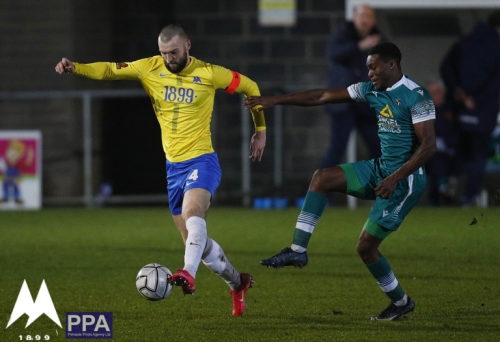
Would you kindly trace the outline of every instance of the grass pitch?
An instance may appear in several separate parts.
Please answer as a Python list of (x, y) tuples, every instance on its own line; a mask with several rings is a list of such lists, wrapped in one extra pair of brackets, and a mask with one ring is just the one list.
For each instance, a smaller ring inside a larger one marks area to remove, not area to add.
[[(262, 211), (215, 207), (210, 209), (207, 221), (209, 234), (223, 247), (228, 258), (237, 269), (252, 274), (257, 283), (248, 291), (246, 311), (242, 317), (232, 317), (229, 290), (224, 282), (201, 265), (196, 280), (197, 289), (195, 296), (184, 296), (178, 287), (164, 302), (147, 302), (135, 290), (135, 276), (143, 265), (153, 262), (162, 263), (172, 270), (183, 265), (183, 244), (166, 208), (80, 209), (47, 209), (37, 212), (0, 212), (0, 341), (36, 340), (37, 334), (43, 342), (47, 335), (51, 341), (65, 340), (65, 312), (113, 312), (113, 341), (424, 341), (500, 341), (500, 209), (444, 209), (416, 208), (408, 217), (400, 229), (382, 244), (381, 251), (387, 258), (404, 289), (416, 300), (416, 310), (398, 322), (373, 322), (368, 319), (386, 307), (389, 302), (355, 252), (356, 241), (369, 209), (326, 209), (309, 244), (309, 265), (303, 269), (287, 268), (276, 270), (263, 268), (257, 261), (275, 254), (290, 244), (299, 209), (291, 208), (281, 211)], [(59, 328), (44, 314), (26, 329), (27, 315), (5, 329), (24, 279), (35, 299), (41, 284), (45, 280), (63, 327)]]

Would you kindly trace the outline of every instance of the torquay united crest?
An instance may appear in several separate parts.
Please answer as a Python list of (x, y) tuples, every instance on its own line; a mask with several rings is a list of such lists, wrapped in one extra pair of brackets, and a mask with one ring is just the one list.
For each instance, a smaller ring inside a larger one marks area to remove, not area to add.
[(62, 326), (53, 303), (45, 281), (43, 280), (35, 301), (34, 302), (29, 289), (26, 280), (24, 281), (14, 307), (7, 325), (7, 328), (24, 314), (26, 314), (29, 318), (25, 328), (26, 328), (44, 313), (46, 315), (60, 327), (62, 328)]

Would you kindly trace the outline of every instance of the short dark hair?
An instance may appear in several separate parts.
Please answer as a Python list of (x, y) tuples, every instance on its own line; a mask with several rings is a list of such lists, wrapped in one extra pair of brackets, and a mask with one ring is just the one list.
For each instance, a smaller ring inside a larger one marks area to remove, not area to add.
[(381, 42), (373, 47), (368, 51), (368, 55), (372, 55), (376, 54), (380, 56), (380, 57), (385, 63), (391, 60), (395, 60), (399, 66), (402, 58), (401, 52), (398, 47), (394, 44), (390, 42)]
[(496, 27), (500, 27), (500, 10), (496, 10), (491, 13), (490, 14), (488, 17), (487, 22), (489, 26)]
[(167, 42), (171, 40), (174, 36), (178, 36), (186, 40), (188, 40), (189, 39), (185, 29), (182, 25), (173, 23), (163, 27), (159, 35), (162, 42)]

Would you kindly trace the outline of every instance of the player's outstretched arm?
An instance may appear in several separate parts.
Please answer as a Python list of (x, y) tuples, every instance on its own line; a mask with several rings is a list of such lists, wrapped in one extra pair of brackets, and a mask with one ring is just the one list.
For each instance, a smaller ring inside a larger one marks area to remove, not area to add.
[(56, 65), (55, 70), (57, 73), (61, 74), (65, 72), (73, 73), (75, 70), (75, 65), (68, 59), (63, 57), (61, 61)]
[(339, 89), (317, 89), (277, 96), (250, 96), (246, 99), (245, 104), (247, 108), (252, 108), (259, 105), (262, 106), (256, 110), (263, 110), (271, 108), (277, 105), (315, 106), (322, 105), (328, 103), (353, 102), (346, 88)]

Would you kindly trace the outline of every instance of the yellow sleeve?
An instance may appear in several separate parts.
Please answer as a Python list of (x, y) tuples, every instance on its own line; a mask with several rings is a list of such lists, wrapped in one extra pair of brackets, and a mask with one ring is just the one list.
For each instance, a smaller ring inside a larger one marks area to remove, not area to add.
[(146, 73), (149, 64), (147, 58), (133, 62), (122, 62), (118, 63), (108, 62), (98, 62), (86, 64), (74, 63), (75, 67), (75, 74), (85, 77), (98, 80), (141, 80)]
[[(241, 80), (239, 85), (236, 90), (237, 94), (238, 93), (244, 94), (245, 97), (250, 96), (260, 96), (260, 91), (256, 82), (245, 76), (246, 75), (239, 74)], [(260, 107), (260, 105), (252, 108), (251, 111), (256, 130), (257, 131), (266, 130), (266, 125), (265, 120), (264, 111), (257, 111), (256, 109)]]
[[(217, 89), (222, 89), (231, 94), (235, 92), (242, 94), (246, 97), (249, 96), (260, 96), (260, 91), (257, 84), (249, 78), (244, 75), (216, 65), (212, 66), (214, 77), (214, 87)], [(255, 110), (259, 106), (255, 106), (251, 111), (256, 131), (261, 131), (266, 129), (266, 126), (264, 112)]]

